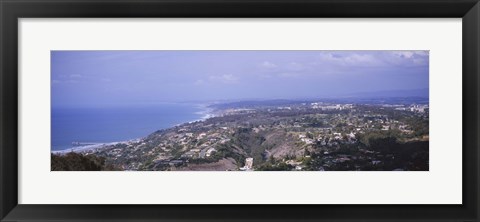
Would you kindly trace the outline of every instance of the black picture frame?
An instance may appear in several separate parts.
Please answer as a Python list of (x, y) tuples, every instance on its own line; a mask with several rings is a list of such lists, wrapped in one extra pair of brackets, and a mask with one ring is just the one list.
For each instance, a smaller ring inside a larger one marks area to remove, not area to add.
[[(480, 6), (477, 0), (288, 0), (119, 0), (115, 1), (105, 0), (0, 0), (1, 55), (0, 62), (1, 71), (0, 80), (1, 87), (0, 94), (0, 215), (1, 221), (166, 221), (357, 221), (479, 221), (479, 193), (479, 120), (478, 116), (480, 32)], [(459, 205), (30, 205), (18, 204), (18, 77), (18, 18), (45, 18), (72, 18), (173, 17), (212, 17), (216, 18), (239, 17), (280, 18), (307, 17), (414, 18), (440, 18), (449, 17), (462, 18), (463, 70), (462, 78), (463, 138), (463, 178), (463, 204)]]

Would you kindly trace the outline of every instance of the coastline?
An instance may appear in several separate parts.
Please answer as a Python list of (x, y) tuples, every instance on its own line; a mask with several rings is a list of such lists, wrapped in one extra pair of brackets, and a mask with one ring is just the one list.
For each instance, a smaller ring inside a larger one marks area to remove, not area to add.
[(79, 146), (68, 148), (69, 149), (51, 151), (52, 154), (64, 154), (72, 152), (79, 153), (97, 150), (100, 149), (110, 146), (121, 144), (127, 144), (140, 141), (142, 139), (131, 139), (133, 140), (122, 141), (105, 143), (91, 144), (92, 145)]
[(196, 114), (202, 115), (203, 116), (199, 119), (191, 122), (200, 121), (207, 120), (205, 119), (211, 118), (217, 116), (214, 113), (215, 110), (216, 109), (208, 107), (212, 104), (199, 104), (197, 107), (203, 110), (195, 113)]
[[(51, 150), (51, 154), (63, 155), (71, 152), (80, 153), (94, 151), (119, 144), (128, 144), (141, 141), (145, 137), (149, 135), (139, 138), (122, 141), (109, 142), (93, 144), (81, 146), (76, 146), (61, 150)], [(187, 121), (179, 124), (175, 124), (171, 126), (162, 129), (167, 129), (171, 128), (185, 124), (189, 124), (201, 121), (204, 121), (208, 119), (217, 116), (212, 112), (214, 112), (214, 108), (208, 108), (209, 104), (199, 104), (195, 106), (204, 110), (193, 113), (195, 114), (201, 115), (201, 117), (192, 121)]]

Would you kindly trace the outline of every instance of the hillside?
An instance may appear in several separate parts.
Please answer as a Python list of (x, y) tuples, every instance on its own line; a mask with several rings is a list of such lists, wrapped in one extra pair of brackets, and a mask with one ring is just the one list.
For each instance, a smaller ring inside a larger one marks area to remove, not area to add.
[[(299, 103), (286, 106), (272, 107), (271, 103), (266, 106), (252, 104), (249, 108), (238, 108), (216, 109), (217, 116), (206, 120), (183, 124), (169, 129), (157, 131), (138, 141), (113, 145), (83, 153), (85, 155), (94, 156), (106, 160), (104, 164), (125, 170), (253, 170), (428, 170), (428, 109), (417, 105), (364, 105), (307, 103)], [(250, 166), (246, 163), (248, 158), (254, 158)]]

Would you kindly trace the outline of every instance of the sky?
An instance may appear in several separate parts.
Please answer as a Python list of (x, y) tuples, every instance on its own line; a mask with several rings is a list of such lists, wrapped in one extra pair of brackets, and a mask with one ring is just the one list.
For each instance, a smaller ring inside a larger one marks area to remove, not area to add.
[(52, 107), (79, 107), (116, 106), (142, 104), (151, 104), (175, 102), (203, 102), (223, 100), (279, 99), (304, 99), (352, 96), (362, 93), (396, 90), (404, 91), (429, 88), (429, 51), (272, 51), (268, 50), (254, 51), (236, 51), (51, 51), (51, 87)]

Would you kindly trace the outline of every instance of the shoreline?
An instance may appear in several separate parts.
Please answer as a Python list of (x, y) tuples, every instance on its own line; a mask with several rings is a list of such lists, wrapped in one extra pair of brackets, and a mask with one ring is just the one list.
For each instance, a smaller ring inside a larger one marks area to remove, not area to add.
[(72, 152), (79, 153), (91, 151), (101, 149), (110, 146), (121, 144), (126, 144), (139, 141), (143, 138), (138, 138), (140, 139), (133, 139), (125, 141), (111, 142), (94, 144), (82, 146), (78, 146), (65, 149), (61, 150), (56, 150), (50, 152), (53, 154), (64, 154)]
[(207, 120), (205, 119), (211, 118), (217, 116), (214, 113), (215, 109), (213, 108), (209, 108), (210, 104), (199, 104), (197, 107), (203, 110), (201, 111), (195, 112), (195, 114), (202, 115), (202, 117), (200, 119), (192, 121), (190, 122), (200, 121)]
[[(56, 154), (63, 155), (71, 152), (80, 153), (91, 151), (95, 151), (99, 149), (103, 149), (103, 148), (119, 144), (128, 144), (133, 142), (137, 142), (141, 141), (144, 137), (140, 137), (142, 138), (137, 138), (124, 141), (110, 142), (101, 143), (82, 146), (76, 146), (61, 150), (51, 150), (51, 154)], [(195, 114), (201, 115), (201, 117), (192, 121), (189, 121), (178, 124), (173, 125), (163, 129), (168, 129), (183, 125), (184, 124), (189, 124), (201, 121), (204, 121), (210, 118), (216, 117), (214, 113), (214, 109), (208, 107), (208, 104), (200, 104), (196, 106), (204, 110), (193, 113)], [(161, 128), (157, 130), (162, 130)]]

